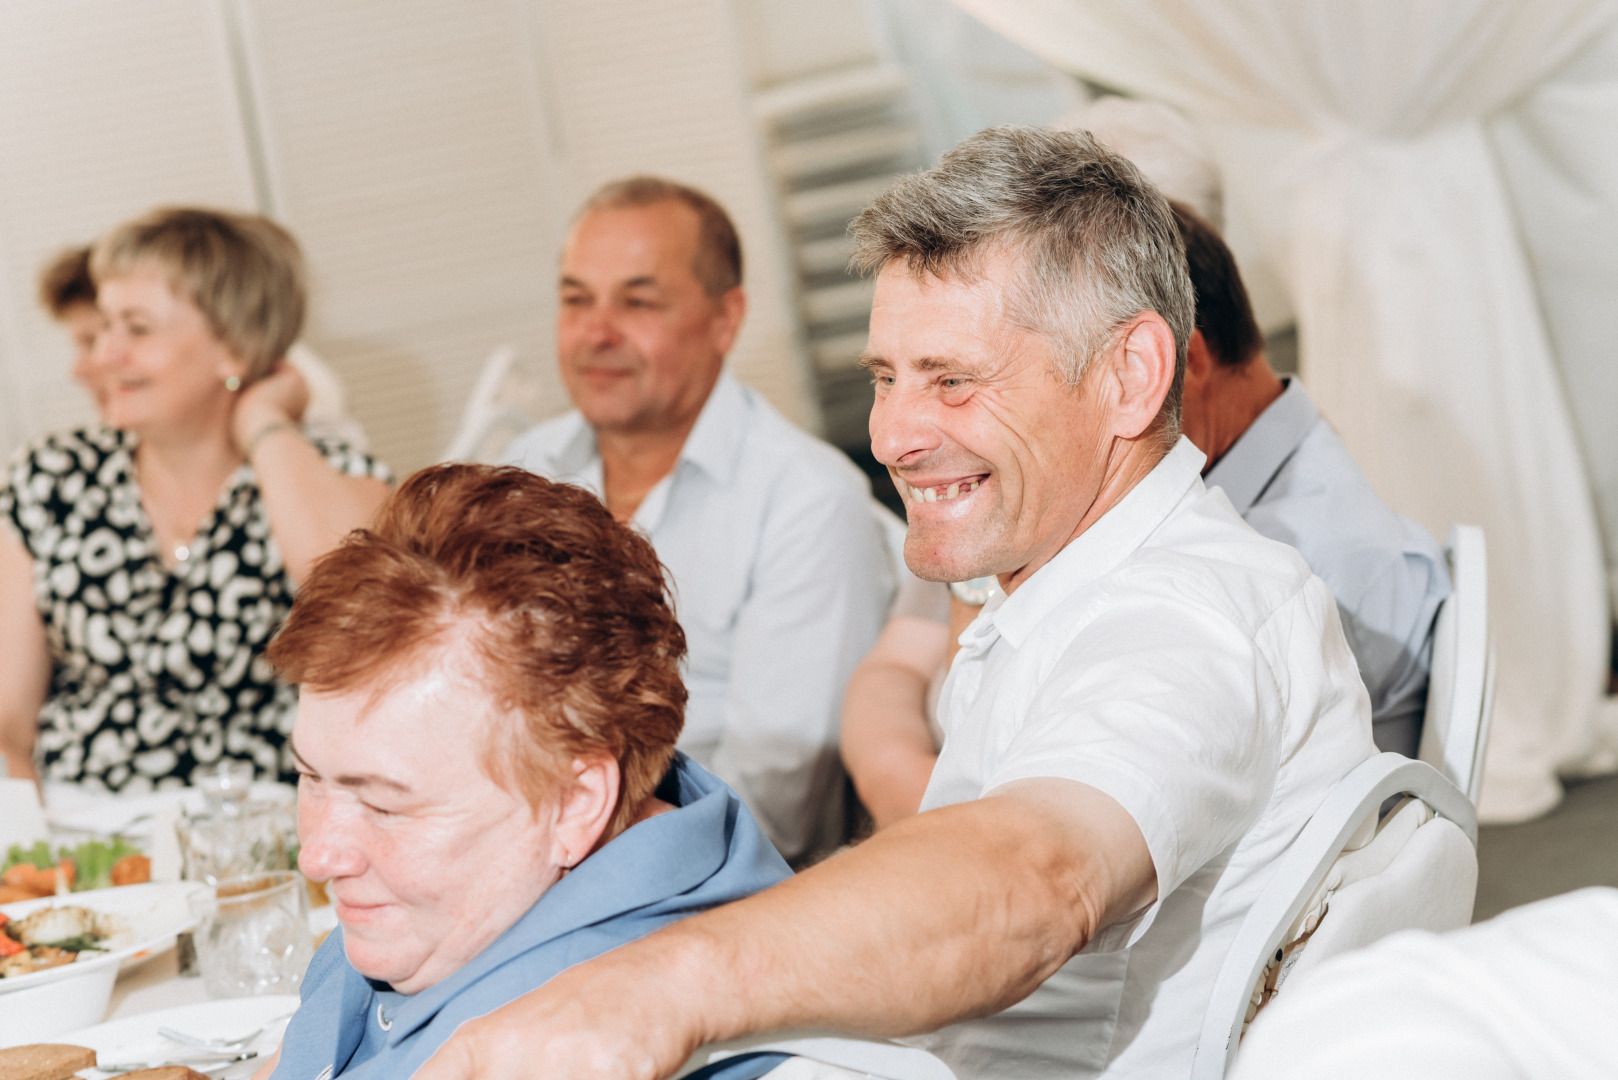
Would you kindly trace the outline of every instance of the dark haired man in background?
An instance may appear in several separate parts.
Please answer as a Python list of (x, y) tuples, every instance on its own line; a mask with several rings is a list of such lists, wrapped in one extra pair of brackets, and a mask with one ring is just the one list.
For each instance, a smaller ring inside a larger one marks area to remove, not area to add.
[(1221, 487), (1239, 514), (1259, 533), (1293, 546), (1334, 594), (1345, 633), (1371, 698), (1374, 738), (1379, 749), (1416, 756), (1431, 664), (1431, 636), (1438, 609), (1451, 590), (1442, 552), (1424, 528), (1389, 509), (1295, 378), (1281, 378), (1268, 364), (1250, 302), (1232, 254), (1213, 226), (1181, 203), (1170, 203), (1187, 250), (1187, 262), (1196, 296), (1196, 326), (1187, 355), (1181, 429), (1209, 458), (1203, 477), (1209, 487)]

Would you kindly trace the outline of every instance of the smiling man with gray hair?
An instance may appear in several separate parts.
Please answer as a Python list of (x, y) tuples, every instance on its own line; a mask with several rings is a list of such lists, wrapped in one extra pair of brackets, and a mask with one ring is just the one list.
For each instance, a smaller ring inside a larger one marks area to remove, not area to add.
[(1183, 248), (1167, 204), (1134, 167), (1084, 134), (1015, 127), (987, 130), (960, 144), (934, 170), (899, 181), (856, 221), (857, 265), (878, 275), (866, 364), (876, 378), (872, 446), (905, 492), (910, 526), (905, 559), (918, 576), (941, 581), (996, 574), (1003, 591), (964, 634), (939, 707), (946, 738), (920, 813), (775, 888), (615, 950), (467, 1028), (417, 1075), (423, 1080), (515, 1079), (538, 1060), (555, 1077), (657, 1077), (672, 1073), (700, 1043), (784, 1028), (825, 1028), (894, 1036), (918, 1034), (963, 1077), (1184, 1077), (1216, 971), (1240, 921), (1332, 784), (1372, 753), (1368, 702), (1329, 592), (1292, 549), (1258, 536), (1200, 476), (1203, 455), (1178, 434), (1178, 397), (1193, 314)]

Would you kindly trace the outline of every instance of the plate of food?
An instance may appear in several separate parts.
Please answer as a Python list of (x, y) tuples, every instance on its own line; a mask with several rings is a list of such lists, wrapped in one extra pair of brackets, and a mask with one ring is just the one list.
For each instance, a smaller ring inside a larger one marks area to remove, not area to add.
[[(225, 1080), (251, 1076), (277, 1048), (290, 1017), (300, 1005), (296, 994), (216, 1000), (169, 1008), (104, 1023), (62, 1035), (59, 1040), (94, 1052), (100, 1066), (159, 1065), (182, 1064)], [(110, 1068), (83, 1069), (76, 1075), (94, 1080), (117, 1074)]]
[(145, 883), (151, 878), (151, 860), (142, 850), (121, 837), (110, 837), (55, 847), (42, 840), (29, 847), (11, 845), (0, 865), (0, 904), (46, 897), (66, 892), (87, 892), (110, 887)]
[(43, 898), (0, 905), (0, 1047), (34, 1040), (100, 1020), (120, 968), (138, 963), (171, 947), (177, 934), (194, 926), (191, 898), (207, 890), (196, 883), (146, 883)]

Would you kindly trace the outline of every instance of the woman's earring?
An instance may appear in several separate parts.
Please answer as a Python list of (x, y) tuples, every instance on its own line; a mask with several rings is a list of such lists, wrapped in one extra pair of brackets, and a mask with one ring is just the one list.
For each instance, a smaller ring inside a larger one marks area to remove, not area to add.
[(241, 387), (241, 379), (236, 375), (233, 374), (226, 377), (224, 381), (225, 388), (232, 393), (239, 391)]

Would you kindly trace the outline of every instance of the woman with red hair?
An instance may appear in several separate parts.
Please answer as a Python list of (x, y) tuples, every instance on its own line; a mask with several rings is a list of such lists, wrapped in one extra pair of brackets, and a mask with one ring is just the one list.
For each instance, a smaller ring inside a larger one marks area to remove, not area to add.
[[(460, 1024), (495, 1009), (579, 962), (690, 914), (755, 892), (789, 876), (786, 866), (732, 790), (675, 750), (687, 698), (679, 670), (686, 642), (672, 611), (663, 569), (648, 541), (619, 522), (590, 493), (512, 468), (443, 464), (415, 474), (383, 507), (376, 522), (315, 564), (268, 656), (302, 695), (291, 744), (299, 766), (300, 868), (328, 886), (340, 924), (314, 958), (302, 987), (303, 1003), (262, 1077), (399, 1077), (411, 1075)], [(760, 1075), (781, 1059), (765, 1056), (736, 1060), (714, 1075), (734, 1080)]]

